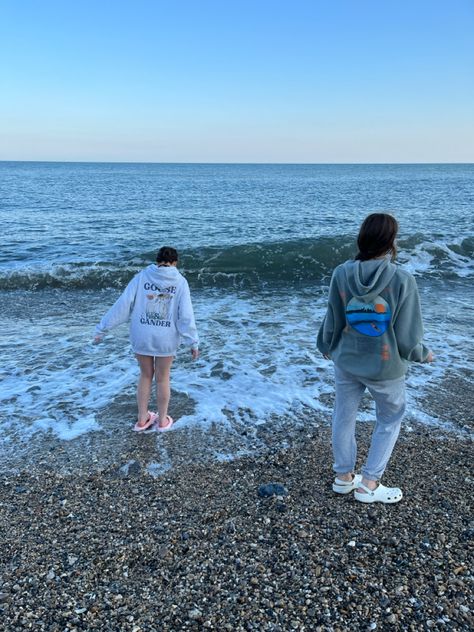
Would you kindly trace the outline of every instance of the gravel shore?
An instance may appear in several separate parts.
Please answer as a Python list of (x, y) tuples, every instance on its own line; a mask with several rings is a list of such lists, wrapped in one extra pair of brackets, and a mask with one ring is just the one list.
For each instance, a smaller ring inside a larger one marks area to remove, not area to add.
[[(255, 631), (436, 630), (472, 630), (474, 623), (472, 612), (472, 555), (474, 547), (471, 492), (472, 441), (418, 425), (402, 433), (383, 482), (402, 486), (406, 498), (395, 506), (363, 505), (351, 498), (331, 493), (330, 428), (314, 425), (297, 434), (286, 449), (276, 446), (259, 455), (212, 463), (182, 463), (156, 477), (150, 475), (147, 452), (132, 451), (112, 466), (87, 474), (82, 471), (61, 473), (45, 466), (4, 475), (0, 489), (1, 515), (0, 626), (7, 631), (24, 630), (176, 631), (181, 630)], [(161, 436), (165, 448), (193, 438), (177, 432)], [(280, 483), (279, 495), (264, 497), (260, 485)], [(367, 449), (368, 424), (360, 424), (361, 458)]]

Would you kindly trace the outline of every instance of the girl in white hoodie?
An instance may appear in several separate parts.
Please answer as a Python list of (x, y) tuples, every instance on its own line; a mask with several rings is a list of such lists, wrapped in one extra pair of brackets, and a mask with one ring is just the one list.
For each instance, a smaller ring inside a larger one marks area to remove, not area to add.
[[(140, 367), (140, 376), (137, 389), (138, 419), (134, 427), (134, 431), (142, 431), (155, 427), (159, 431), (169, 430), (173, 424), (173, 419), (167, 414), (170, 397), (170, 371), (173, 360), (181, 339), (190, 347), (193, 360), (199, 357), (198, 338), (188, 283), (177, 269), (178, 253), (173, 247), (162, 247), (157, 253), (157, 263), (150, 265), (133, 277), (121, 296), (105, 315), (97, 327), (94, 342), (99, 343), (108, 331), (130, 319), (130, 341)], [(158, 413), (148, 411), (153, 375), (156, 381)]]

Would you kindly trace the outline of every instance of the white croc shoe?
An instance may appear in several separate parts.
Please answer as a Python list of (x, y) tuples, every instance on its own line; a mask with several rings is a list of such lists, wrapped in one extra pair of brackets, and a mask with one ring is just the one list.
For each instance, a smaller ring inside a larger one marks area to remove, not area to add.
[(334, 492), (340, 494), (347, 494), (351, 492), (358, 487), (359, 487), (363, 476), (357, 474), (352, 477), (354, 478), (350, 481), (345, 481), (338, 478), (335, 479), (332, 487)]
[(399, 502), (403, 497), (402, 489), (387, 487), (381, 484), (380, 483), (376, 489), (371, 490), (360, 482), (356, 487), (363, 489), (366, 493), (355, 491), (354, 498), (358, 501), (365, 503), (369, 503), (380, 502), (386, 504), (391, 504)]

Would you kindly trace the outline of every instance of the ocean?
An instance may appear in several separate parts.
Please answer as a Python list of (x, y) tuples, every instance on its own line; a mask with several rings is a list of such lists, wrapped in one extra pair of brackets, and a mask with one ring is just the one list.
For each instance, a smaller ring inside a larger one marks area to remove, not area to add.
[[(201, 342), (201, 357), (195, 364), (182, 349), (173, 367), (171, 415), (178, 409), (176, 429), (223, 427), (231, 435), (236, 429), (267, 424), (289, 428), (314, 413), (330, 422), (333, 367), (316, 352), (316, 335), (323, 316), (332, 268), (355, 254), (355, 239), (361, 222), (368, 213), (379, 211), (394, 213), (400, 224), (398, 263), (416, 276), (420, 292), (428, 344), (437, 358), (433, 365), (414, 366), (409, 370), (407, 424), (417, 422), (461, 432), (456, 420), (446, 415), (434, 415), (426, 403), (433, 388), (447, 399), (463, 395), (449, 390), (453, 377), (472, 388), (474, 349), (473, 279), (474, 275), (474, 165), (283, 165), (38, 163), (0, 162), (0, 217), (3, 235), (0, 263), (1, 342), (0, 395), (0, 445), (6, 454), (27, 454), (32, 444), (38, 449), (50, 437), (66, 443), (95, 432), (106, 442), (113, 432), (128, 433), (134, 421), (135, 387), (138, 373), (125, 325), (112, 332), (102, 345), (92, 346), (94, 326), (136, 272), (153, 261), (160, 245), (174, 245), (180, 253), (180, 269), (189, 281)], [(114, 412), (112, 424), (101, 421), (112, 405)], [(361, 420), (372, 418), (371, 409), (361, 411)]]

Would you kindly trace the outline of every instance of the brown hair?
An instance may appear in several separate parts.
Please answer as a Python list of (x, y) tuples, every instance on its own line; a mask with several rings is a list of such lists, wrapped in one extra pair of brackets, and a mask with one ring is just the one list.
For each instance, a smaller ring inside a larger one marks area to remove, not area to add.
[(396, 219), (389, 214), (383, 213), (373, 213), (366, 217), (361, 226), (357, 240), (357, 243), (359, 251), (354, 259), (364, 261), (379, 257), (391, 252), (393, 261), (396, 256), (396, 249), (395, 240), (398, 230), (398, 223)]
[(161, 247), (157, 254), (156, 260), (158, 264), (170, 264), (178, 261), (178, 254), (177, 250), (171, 247), (165, 247)]

